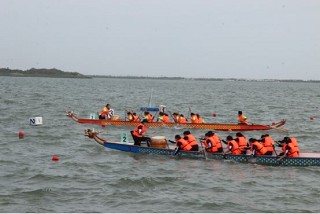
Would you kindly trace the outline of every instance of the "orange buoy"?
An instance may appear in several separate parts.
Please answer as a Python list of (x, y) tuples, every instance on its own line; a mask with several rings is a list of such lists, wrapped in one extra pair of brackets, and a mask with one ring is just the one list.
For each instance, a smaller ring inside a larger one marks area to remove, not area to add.
[(216, 112), (214, 112), (213, 115), (213, 117), (216, 117)]
[(18, 135), (19, 139), (23, 139), (24, 137), (24, 132), (23, 131), (19, 131)]
[(53, 155), (52, 160), (53, 161), (58, 161), (59, 160), (59, 156), (55, 155)]
[(312, 116), (311, 115), (310, 120), (314, 120), (314, 117)]

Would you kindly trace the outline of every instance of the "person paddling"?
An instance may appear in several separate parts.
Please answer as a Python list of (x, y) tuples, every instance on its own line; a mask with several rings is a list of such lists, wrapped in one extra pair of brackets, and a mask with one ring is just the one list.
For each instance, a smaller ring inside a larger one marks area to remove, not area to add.
[(264, 134), (266, 135), (262, 135), (260, 140), (259, 140), (267, 150), (266, 156), (267, 155), (272, 155), (273, 151), (275, 150), (273, 142), (274, 142), (272, 138), (268, 135), (270, 134)]
[(282, 152), (277, 156), (280, 157), (280, 160), (285, 157), (299, 157), (299, 147), (296, 146), (294, 141), (291, 138), (287, 137), (283, 137), (285, 138), (281, 141), (277, 141), (280, 142), (279, 146), (282, 146)]
[(234, 140), (232, 136), (228, 135), (230, 136), (227, 136), (226, 141), (227, 139), (227, 148), (229, 151), (229, 153), (239, 155), (237, 154), (241, 154), (241, 149), (240, 151), (238, 143)]
[(183, 131), (184, 138), (191, 146), (192, 147), (192, 151), (197, 151), (199, 150), (199, 146), (197, 142), (195, 137), (189, 132), (191, 131), (185, 131), (184, 133)]
[(249, 146), (249, 145), (246, 138), (242, 133), (238, 132), (237, 134), (236, 132), (236, 136), (235, 140), (238, 144), (239, 148), (240, 149), (242, 154), (246, 154), (247, 149)]
[(176, 155), (180, 150), (189, 151), (195, 151), (187, 140), (186, 140), (179, 135), (175, 135), (175, 139), (176, 147), (173, 155)]
[(222, 153), (223, 151), (223, 150), (220, 138), (215, 134), (211, 131), (209, 131), (205, 134), (204, 145), (207, 152), (216, 153)]
[(250, 151), (252, 151), (252, 156), (267, 155), (265, 154), (269, 151), (263, 146), (263, 144), (258, 141), (258, 140), (254, 138), (250, 138), (249, 140), (250, 146)]

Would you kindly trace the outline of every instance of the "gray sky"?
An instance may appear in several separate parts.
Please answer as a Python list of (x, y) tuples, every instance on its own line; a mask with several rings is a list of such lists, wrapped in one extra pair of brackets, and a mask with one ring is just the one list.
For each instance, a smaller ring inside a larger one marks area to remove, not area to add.
[(0, 25), (1, 29), (0, 50), (0, 67), (8, 67), (12, 69), (53, 68), (85, 74), (183, 77), (274, 79), (289, 79), (320, 80), (320, 0), (0, 0)]

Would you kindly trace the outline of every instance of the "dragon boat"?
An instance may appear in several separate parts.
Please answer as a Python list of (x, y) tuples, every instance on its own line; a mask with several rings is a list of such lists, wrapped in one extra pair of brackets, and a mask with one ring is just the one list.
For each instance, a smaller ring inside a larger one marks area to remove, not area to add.
[(238, 155), (223, 153), (211, 153), (204, 151), (180, 151), (174, 156), (175, 151), (174, 148), (170, 147), (166, 140), (160, 148), (158, 143), (153, 144), (151, 139), (151, 146), (149, 147), (142, 144), (142, 146), (137, 146), (129, 143), (115, 142), (109, 142), (99, 136), (95, 131), (90, 129), (85, 129), (85, 135), (94, 140), (99, 144), (109, 149), (133, 153), (147, 154), (156, 155), (160, 155), (167, 156), (171, 158), (185, 158), (201, 160), (228, 160), (243, 163), (252, 163), (261, 165), (280, 166), (320, 166), (320, 152), (300, 152), (299, 157), (279, 157), (276, 155), (280, 153), (280, 151), (274, 151), (272, 155), (253, 156), (249, 150), (246, 155)]
[[(151, 122), (144, 124), (148, 127), (171, 127), (184, 128), (205, 129), (221, 131), (245, 131), (264, 130), (268, 130), (273, 129), (284, 132), (286, 132), (289, 130), (280, 127), (287, 123), (284, 119), (276, 123), (270, 125), (252, 124), (232, 124), (224, 123), (226, 124), (220, 123), (176, 123), (172, 122), (168, 123), (158, 122)], [(93, 124), (100, 125), (104, 127), (108, 125), (119, 126), (137, 126), (140, 122), (124, 120), (119, 119), (119, 116), (117, 116), (108, 120), (104, 119), (100, 119), (78, 118), (74, 112), (68, 111), (66, 115), (75, 121), (82, 124)]]

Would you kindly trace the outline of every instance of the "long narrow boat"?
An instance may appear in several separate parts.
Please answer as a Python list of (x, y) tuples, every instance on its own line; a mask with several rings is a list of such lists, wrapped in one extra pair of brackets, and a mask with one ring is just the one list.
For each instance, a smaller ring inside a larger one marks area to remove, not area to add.
[[(268, 130), (273, 129), (285, 132), (289, 131), (287, 129), (279, 128), (286, 123), (286, 120), (282, 120), (278, 122), (271, 125), (249, 124), (230, 124), (208, 123), (183, 123), (185, 124), (180, 123), (176, 123), (170, 122), (172, 123), (154, 122), (146, 123), (146, 127), (177, 127), (184, 128), (205, 129), (223, 131), (245, 131), (264, 130)], [(75, 121), (82, 124), (94, 124), (104, 126), (108, 125), (121, 126), (138, 126), (139, 122), (128, 121), (122, 120), (117, 119), (117, 120), (94, 119), (82, 118), (78, 118), (74, 112), (68, 111), (66, 115)]]
[(299, 157), (293, 158), (289, 157), (285, 157), (281, 159), (275, 154), (267, 156), (268, 155), (257, 156), (253, 157), (248, 151), (246, 155), (237, 155), (221, 153), (211, 153), (200, 151), (180, 151), (174, 156), (174, 149), (171, 149), (168, 144), (167, 148), (158, 148), (142, 146), (136, 146), (131, 144), (127, 144), (118, 142), (109, 142), (104, 139), (100, 137), (93, 131), (89, 129), (85, 129), (85, 135), (93, 139), (102, 146), (115, 150), (127, 152), (144, 154), (161, 155), (167, 156), (173, 158), (188, 158), (192, 159), (213, 160), (229, 160), (237, 162), (246, 163), (251, 163), (263, 165), (280, 166), (320, 166), (320, 152), (300, 152)]

